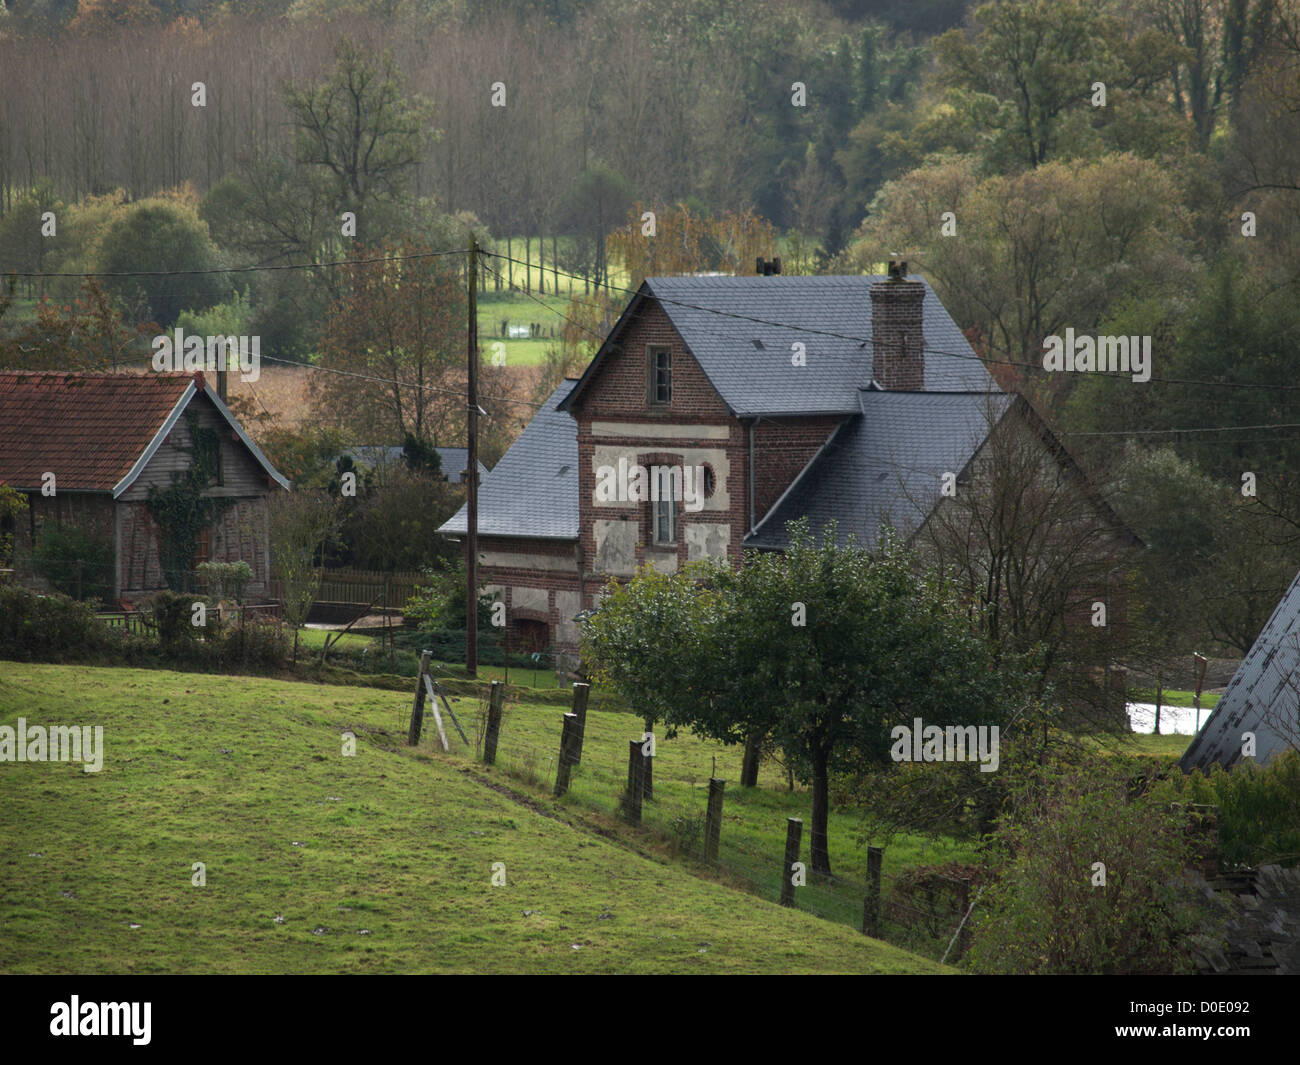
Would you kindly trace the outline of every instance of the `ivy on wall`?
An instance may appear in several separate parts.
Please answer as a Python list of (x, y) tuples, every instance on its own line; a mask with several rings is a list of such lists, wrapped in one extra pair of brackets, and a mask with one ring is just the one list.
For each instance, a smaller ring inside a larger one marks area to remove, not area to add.
[(190, 592), (194, 590), (193, 560), (203, 532), (227, 509), (234, 504), (234, 499), (205, 497), (203, 493), (217, 481), (220, 458), (220, 437), (217, 431), (200, 425), (197, 412), (187, 409), (185, 416), (191, 439), (190, 453), (191, 462), (183, 473), (173, 475), (173, 483), (167, 488), (151, 487), (147, 500), (148, 509), (161, 530), (161, 562), (164, 578), (169, 588), (176, 592)]

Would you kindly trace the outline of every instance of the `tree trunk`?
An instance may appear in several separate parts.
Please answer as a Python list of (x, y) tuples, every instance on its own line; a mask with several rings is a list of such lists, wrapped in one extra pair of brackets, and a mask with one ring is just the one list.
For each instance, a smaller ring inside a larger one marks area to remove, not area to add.
[(740, 783), (742, 787), (753, 787), (757, 785), (758, 773), (762, 739), (761, 735), (756, 733), (750, 735), (745, 744)]
[(811, 862), (813, 872), (829, 875), (831, 871), (829, 857), (827, 830), (828, 826), (829, 796), (828, 752), (814, 749), (812, 758), (813, 768), (813, 790), (811, 840)]

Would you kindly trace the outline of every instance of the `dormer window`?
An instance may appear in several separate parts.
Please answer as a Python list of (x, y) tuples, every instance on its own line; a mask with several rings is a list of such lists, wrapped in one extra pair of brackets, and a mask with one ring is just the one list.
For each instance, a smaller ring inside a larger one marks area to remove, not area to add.
[(653, 406), (670, 406), (672, 386), (671, 378), (672, 360), (671, 348), (666, 345), (647, 345), (648, 384), (648, 403)]

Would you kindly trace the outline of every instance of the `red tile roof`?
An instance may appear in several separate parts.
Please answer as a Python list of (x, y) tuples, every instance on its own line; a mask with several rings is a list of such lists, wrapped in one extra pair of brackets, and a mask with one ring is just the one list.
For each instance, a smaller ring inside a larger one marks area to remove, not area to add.
[(128, 473), (197, 375), (188, 373), (68, 373), (0, 372), (0, 482), (18, 489), (40, 489), (44, 472), (54, 472), (57, 490), (110, 491)]

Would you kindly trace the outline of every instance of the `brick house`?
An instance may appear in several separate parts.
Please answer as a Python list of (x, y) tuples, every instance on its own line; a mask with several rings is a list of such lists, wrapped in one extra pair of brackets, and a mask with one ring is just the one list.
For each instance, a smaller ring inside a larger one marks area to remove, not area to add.
[[(942, 502), (945, 473), (967, 483), (989, 434), (1008, 417), (1032, 419), (1047, 463), (1068, 463), (1068, 457), (1020, 398), (1002, 391), (925, 281), (907, 279), (905, 264), (891, 264), (890, 276), (649, 277), (637, 291), (581, 378), (565, 380), (480, 487), (479, 507), (480, 572), (491, 595), (505, 602), (512, 646), (552, 644), (566, 653), (577, 649), (576, 613), (591, 608), (608, 578), (630, 577), (642, 563), (670, 573), (695, 558), (724, 557), (738, 564), (747, 549), (780, 550), (788, 543), (787, 522), (806, 516), (815, 535), (833, 518), (841, 541), (850, 535), (871, 546), (885, 525), (913, 536)], [(665, 467), (703, 471), (703, 495), (692, 507), (667, 478), (657, 500), (635, 491), (610, 493), (611, 473), (636, 467)], [(439, 530), (454, 537), (467, 532), (464, 507)]]
[(252, 599), (268, 595), (269, 565), (267, 495), (290, 487), (247, 435), (201, 373), (61, 373), (0, 372), (0, 482), (26, 495), (29, 506), (14, 525), (14, 569), (20, 581), (43, 586), (30, 557), (43, 528), (54, 523), (73, 527), (112, 547), (112, 600), (129, 603), (165, 588), (159, 527), (147, 506), (150, 488), (169, 488), (174, 476), (194, 463), (194, 429), (212, 454), (205, 456), (216, 476), (201, 495), (226, 501), (218, 516), (194, 545), (193, 561), (247, 561), (254, 573), (245, 593)]

